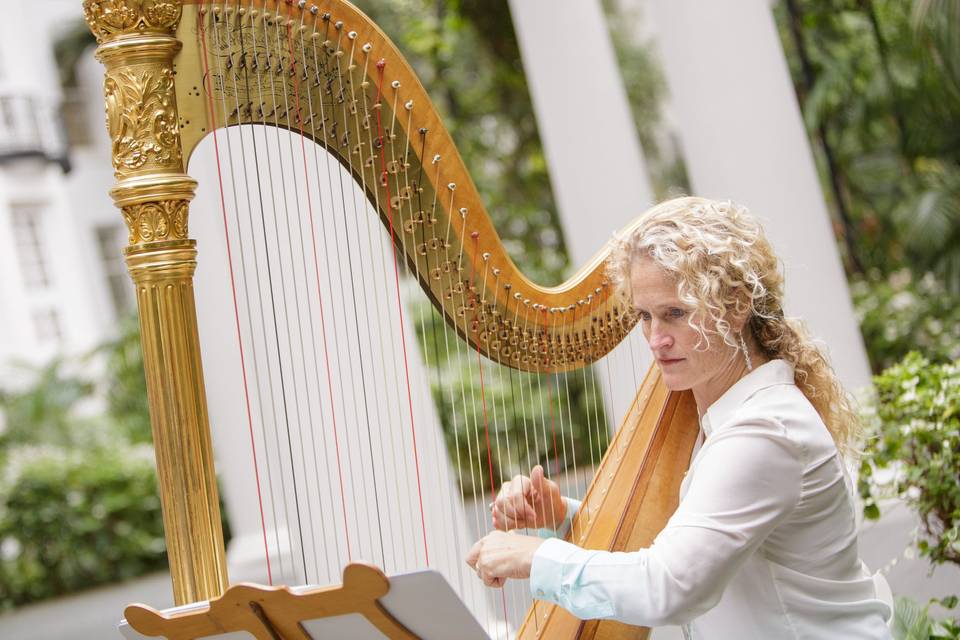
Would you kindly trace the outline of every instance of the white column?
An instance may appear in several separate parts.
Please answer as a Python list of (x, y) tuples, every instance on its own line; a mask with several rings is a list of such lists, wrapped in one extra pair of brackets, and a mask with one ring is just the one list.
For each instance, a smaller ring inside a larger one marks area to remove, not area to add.
[(851, 390), (870, 383), (868, 364), (853, 310), (818, 177), (769, 3), (763, 0), (704, 2), (692, 0), (651, 0), (658, 43), (671, 94), (682, 145), (694, 193), (711, 198), (732, 199), (744, 205), (762, 219), (768, 235), (786, 268), (786, 313), (806, 318), (814, 334), (825, 341), (839, 376)]
[[(574, 269), (584, 265), (604, 246), (613, 234), (653, 204), (653, 193), (600, 0), (557, 2), (553, 0), (510, 0), (510, 7), (553, 188), (568, 250)], [(606, 401), (612, 428), (617, 427), (636, 391), (637, 383), (652, 361), (645, 347), (632, 358), (625, 344), (610, 356), (609, 376), (605, 363), (597, 371), (611, 387)]]

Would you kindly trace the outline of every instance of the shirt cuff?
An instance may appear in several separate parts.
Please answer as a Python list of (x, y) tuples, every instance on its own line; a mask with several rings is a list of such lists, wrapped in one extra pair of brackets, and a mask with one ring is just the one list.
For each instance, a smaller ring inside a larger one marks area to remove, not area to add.
[(606, 552), (583, 549), (568, 542), (557, 539), (549, 539), (539, 546), (533, 557), (530, 576), (530, 588), (532, 597), (559, 605), (581, 619), (610, 618), (614, 613), (614, 606), (605, 589), (581, 583), (582, 574), (591, 559)]
[(558, 604), (561, 588), (565, 561), (580, 550), (576, 546), (556, 538), (552, 538), (545, 541), (536, 551), (532, 560), (529, 585), (532, 597), (538, 599)]
[(554, 538), (564, 538), (570, 530), (573, 518), (578, 511), (581, 505), (581, 501), (566, 497), (561, 497), (566, 506), (566, 510), (564, 518), (560, 524), (556, 529), (548, 528), (542, 528), (535, 531), (535, 533), (538, 537), (547, 539)]

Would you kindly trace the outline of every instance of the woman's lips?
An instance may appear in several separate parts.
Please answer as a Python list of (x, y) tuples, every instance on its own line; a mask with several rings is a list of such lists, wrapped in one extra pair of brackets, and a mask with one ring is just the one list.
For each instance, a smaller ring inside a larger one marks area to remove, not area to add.
[(680, 358), (673, 359), (667, 358), (658, 358), (658, 362), (663, 366), (666, 366), (676, 364), (682, 361), (684, 359)]

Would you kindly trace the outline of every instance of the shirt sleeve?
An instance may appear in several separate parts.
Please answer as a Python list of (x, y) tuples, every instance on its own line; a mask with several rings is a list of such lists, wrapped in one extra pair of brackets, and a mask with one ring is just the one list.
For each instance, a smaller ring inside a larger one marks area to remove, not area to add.
[(540, 528), (535, 531), (535, 535), (541, 538), (563, 538), (569, 532), (573, 518), (581, 506), (581, 502), (575, 499), (566, 497), (561, 497), (566, 506), (565, 517), (556, 529), (548, 528)]
[(533, 555), (530, 584), (533, 597), (558, 604), (582, 619), (609, 618), (636, 625), (649, 626), (686, 623), (715, 606), (738, 569), (775, 527), (787, 517), (799, 501), (803, 467), (799, 448), (789, 439), (783, 426), (775, 421), (756, 420), (711, 435), (698, 454), (688, 488), (678, 508), (651, 547), (630, 553), (585, 550), (556, 538), (545, 541)]

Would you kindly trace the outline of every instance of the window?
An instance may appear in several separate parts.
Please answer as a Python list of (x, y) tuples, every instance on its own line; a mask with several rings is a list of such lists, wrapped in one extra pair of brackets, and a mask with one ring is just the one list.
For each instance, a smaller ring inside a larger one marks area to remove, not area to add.
[(13, 204), (11, 208), (13, 234), (19, 263), (26, 288), (33, 291), (49, 288), (50, 284), (49, 268), (45, 258), (45, 254), (43, 246), (42, 223), (43, 206), (38, 204)]
[(48, 308), (35, 310), (32, 314), (34, 329), (37, 340), (42, 343), (49, 342), (60, 342), (62, 339), (62, 334), (59, 315), (55, 309)]
[(114, 308), (118, 315), (124, 313), (133, 308), (133, 287), (123, 259), (122, 249), (126, 243), (128, 233), (126, 227), (122, 224), (101, 226), (96, 229), (97, 239), (100, 256)]

